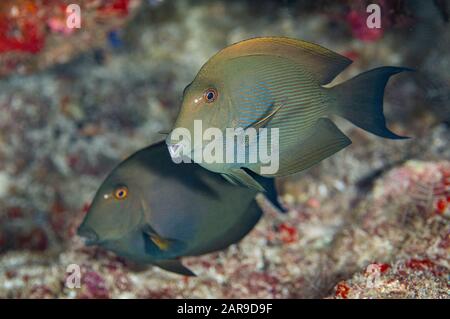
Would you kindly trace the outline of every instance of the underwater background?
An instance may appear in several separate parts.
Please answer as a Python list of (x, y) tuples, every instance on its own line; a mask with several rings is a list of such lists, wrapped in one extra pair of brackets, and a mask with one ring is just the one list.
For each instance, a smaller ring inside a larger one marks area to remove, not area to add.
[[(161, 0), (5, 0), (0, 6), (0, 298), (449, 298), (450, 254), (450, 4), (445, 0), (425, 1), (377, 0), (369, 1), (181, 0), (177, 1)], [(280, 200), (289, 213), (281, 214), (261, 200), (265, 214), (253, 231), (239, 243), (223, 251), (200, 257), (186, 258), (183, 262), (199, 276), (190, 278), (169, 273), (156, 267), (138, 267), (100, 248), (86, 247), (75, 233), (100, 183), (114, 166), (134, 151), (165, 138), (157, 132), (170, 129), (179, 109), (183, 89), (193, 78), (202, 64), (223, 47), (247, 38), (274, 35), (291, 37), (317, 43), (355, 61), (334, 82), (341, 82), (371, 68), (387, 65), (415, 68), (416, 72), (394, 76), (387, 85), (384, 106), (388, 126), (398, 134), (413, 137), (405, 141), (386, 140), (369, 134), (337, 117), (336, 124), (354, 141), (351, 146), (304, 172), (277, 180)], [(67, 29), (65, 8), (72, 2), (81, 6), (81, 29)], [(381, 6), (382, 29), (368, 29), (366, 8), (371, 2)], [(80, 265), (81, 288), (70, 288), (65, 284), (71, 273), (66, 268), (72, 264)]]

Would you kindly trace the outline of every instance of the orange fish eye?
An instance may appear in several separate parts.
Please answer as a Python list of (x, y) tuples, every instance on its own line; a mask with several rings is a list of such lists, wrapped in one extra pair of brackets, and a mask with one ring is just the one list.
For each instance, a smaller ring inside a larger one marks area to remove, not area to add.
[(203, 96), (204, 100), (206, 103), (210, 103), (214, 102), (217, 98), (218, 97), (218, 93), (216, 89), (212, 88), (208, 88), (204, 93)]
[(128, 188), (125, 186), (120, 186), (116, 188), (114, 192), (114, 197), (118, 200), (124, 200), (128, 195)]

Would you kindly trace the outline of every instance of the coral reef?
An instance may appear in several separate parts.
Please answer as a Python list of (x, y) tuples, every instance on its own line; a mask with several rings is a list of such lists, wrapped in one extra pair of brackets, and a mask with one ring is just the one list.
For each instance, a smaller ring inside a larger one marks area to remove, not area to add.
[[(6, 0), (1, 2), (0, 7), (0, 75), (16, 73), (28, 73), (54, 64), (67, 62), (81, 52), (97, 47), (107, 40), (114, 46), (118, 44), (115, 40), (117, 30), (132, 16), (135, 10), (140, 5), (140, 0), (108, 0), (96, 1), (88, 0), (75, 2), (67, 0)], [(67, 6), (73, 3), (80, 5), (82, 26), (78, 28), (69, 28), (66, 23), (72, 11), (67, 11)]]
[[(263, 5), (255, 5), (255, 1), (82, 1), (83, 28), (70, 32), (61, 23), (67, 1), (4, 1), (0, 5), (0, 169), (0, 298), (213, 298), (448, 298), (450, 269), (450, 127), (450, 77), (448, 73), (450, 31), (441, 10), (430, 2), (379, 1), (389, 15), (383, 17), (383, 29), (374, 34), (360, 25), (365, 7), (349, 1), (285, 2), (265, 0)], [(205, 61), (219, 49), (233, 42), (258, 35), (285, 35), (319, 43), (351, 58), (355, 62), (335, 82), (345, 80), (367, 69), (382, 65), (401, 65), (415, 68), (418, 72), (400, 75), (390, 80), (385, 97), (385, 111), (389, 127), (400, 134), (414, 137), (406, 141), (387, 141), (368, 134), (341, 119), (335, 121), (354, 142), (351, 146), (303, 173), (277, 180), (281, 200), (289, 211), (282, 215), (260, 198), (266, 214), (254, 230), (238, 244), (221, 252), (184, 260), (199, 277), (188, 278), (168, 273), (155, 267), (144, 268), (127, 262), (99, 248), (85, 247), (74, 231), (81, 220), (99, 184), (111, 168), (130, 153), (163, 137), (156, 132), (169, 129), (177, 111), (182, 91)], [(71, 274), (66, 268), (72, 264), (80, 265), (81, 288), (69, 288), (66, 284)], [(25, 10), (37, 11), (36, 20), (23, 17)]]
[[(438, 204), (443, 197), (447, 201), (450, 192), (441, 190), (449, 185), (450, 161), (431, 162), (410, 161), (383, 174), (367, 197), (348, 215), (336, 213), (336, 204), (331, 201), (313, 201), (309, 199), (307, 204), (290, 211), (287, 216), (282, 216), (261, 199), (266, 215), (254, 230), (240, 243), (224, 251), (197, 258), (187, 258), (185, 263), (199, 275), (195, 278), (184, 277), (168, 273), (158, 268), (141, 269), (99, 248), (85, 248), (79, 238), (72, 239), (68, 249), (56, 255), (38, 253), (8, 252), (0, 258), (4, 270), (0, 274), (0, 297), (7, 298), (35, 297), (84, 298), (232, 298), (252, 297), (263, 298), (300, 298), (323, 297), (350, 298), (448, 298), (449, 289), (448, 278), (450, 274), (449, 257), (450, 229), (449, 225), (450, 209), (443, 210)], [(72, 272), (66, 269), (71, 264), (79, 264), (81, 271), (81, 288), (67, 288), (66, 281)], [(421, 190), (414, 189), (420, 184)]]

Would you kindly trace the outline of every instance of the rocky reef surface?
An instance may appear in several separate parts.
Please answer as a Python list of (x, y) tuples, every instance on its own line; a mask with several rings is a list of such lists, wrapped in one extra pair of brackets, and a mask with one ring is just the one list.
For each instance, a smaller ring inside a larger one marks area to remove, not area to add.
[[(80, 1), (84, 19), (80, 30), (66, 30), (63, 23), (66, 1), (4, 1), (0, 6), (0, 111), (0, 298), (200, 298), (449, 298), (450, 260), (450, 75), (450, 35), (444, 7), (419, 1), (378, 1), (383, 10), (381, 29), (367, 29), (364, 23), (366, 15), (364, 2), (338, 1), (297, 2), (289, 1), (124, 1)], [(281, 214), (260, 197), (265, 214), (255, 229), (239, 243), (221, 252), (184, 260), (199, 277), (189, 278), (168, 273), (155, 267), (139, 267), (97, 247), (85, 247), (74, 231), (82, 218), (100, 182), (114, 165), (131, 153), (162, 138), (157, 132), (169, 128), (177, 113), (182, 91), (205, 61), (220, 48), (242, 39), (264, 35), (284, 35), (319, 43), (355, 61), (335, 82), (343, 81), (365, 70), (382, 65), (400, 65), (414, 68), (417, 72), (398, 75), (389, 82), (385, 97), (385, 111), (389, 127), (399, 134), (413, 137), (405, 141), (385, 140), (371, 135), (336, 117), (335, 122), (354, 141), (351, 146), (307, 171), (277, 181), (280, 198), (289, 213)], [(69, 288), (67, 266), (79, 264), (81, 272), (81, 288)], [(29, 19), (28, 9), (37, 19)]]

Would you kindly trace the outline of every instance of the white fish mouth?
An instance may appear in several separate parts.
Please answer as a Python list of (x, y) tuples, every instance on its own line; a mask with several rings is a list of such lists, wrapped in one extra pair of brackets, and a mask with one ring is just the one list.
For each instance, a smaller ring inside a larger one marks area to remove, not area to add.
[(98, 244), (99, 240), (99, 236), (98, 235), (92, 228), (84, 226), (80, 226), (78, 230), (78, 235), (83, 238), (84, 242), (86, 246), (90, 246), (93, 245)]
[[(171, 144), (167, 144), (170, 156), (171, 156), (172, 160), (186, 160), (189, 162), (191, 162), (193, 154), (197, 152), (202, 152), (204, 148), (203, 146), (199, 148), (193, 150), (188, 147), (190, 146), (185, 144), (182, 142), (178, 142), (180, 143)], [(212, 141), (207, 143), (207, 145), (208, 145), (213, 142)]]
[(176, 143), (178, 144), (174, 144), (168, 145), (168, 149), (170, 154), (173, 159), (175, 159), (179, 158), (181, 153), (182, 153), (183, 149), (183, 145), (180, 143)]

